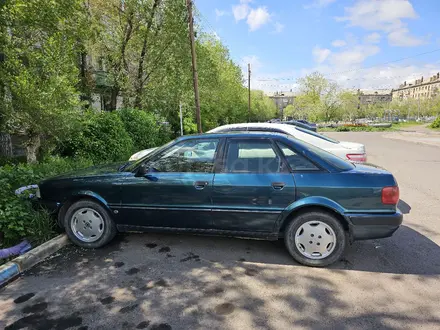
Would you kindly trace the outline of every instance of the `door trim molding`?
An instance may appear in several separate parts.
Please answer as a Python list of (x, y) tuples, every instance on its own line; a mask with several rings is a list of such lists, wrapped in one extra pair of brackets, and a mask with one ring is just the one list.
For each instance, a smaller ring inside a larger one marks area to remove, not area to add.
[(284, 210), (262, 210), (242, 209), (238, 209), (216, 208), (199, 208), (177, 207), (167, 207), (145, 206), (115, 206), (114, 209), (130, 209), (147, 210), (170, 211), (190, 211), (213, 212), (220, 212), (243, 213), (250, 213), (271, 214), (281, 214)]

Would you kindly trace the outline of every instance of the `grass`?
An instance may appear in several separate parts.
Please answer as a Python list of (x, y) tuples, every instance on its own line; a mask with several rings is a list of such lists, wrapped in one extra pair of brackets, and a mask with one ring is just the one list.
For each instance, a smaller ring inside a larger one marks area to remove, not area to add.
[(393, 126), (389, 128), (377, 127), (371, 127), (365, 126), (367, 127), (357, 127), (329, 128), (331, 127), (319, 128), (318, 130), (319, 134), (321, 132), (361, 132), (359, 131), (366, 132), (379, 132), (390, 131), (394, 131), (398, 130), (397, 128), (393, 127)]
[(318, 129), (319, 132), (354, 132), (362, 131), (373, 132), (396, 131), (400, 129), (409, 127), (417, 125), (421, 125), (424, 123), (413, 121), (409, 121), (411, 122), (405, 122), (393, 123), (391, 127), (388, 128), (380, 127), (361, 126), (355, 127), (345, 126), (336, 128), (332, 128), (328, 127)]
[(423, 125), (424, 123), (422, 122), (410, 121), (408, 122), (401, 122), (394, 124), (393, 123), (393, 127), (400, 128), (404, 128), (414, 126)]

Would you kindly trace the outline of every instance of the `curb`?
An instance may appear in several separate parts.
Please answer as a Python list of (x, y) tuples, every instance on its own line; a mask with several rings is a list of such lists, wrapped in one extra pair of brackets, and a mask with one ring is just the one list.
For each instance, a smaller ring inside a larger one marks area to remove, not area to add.
[(40, 245), (24, 254), (1, 266), (0, 267), (0, 287), (2, 287), (16, 277), (22, 272), (30, 268), (69, 243), (68, 237), (64, 234), (62, 234)]

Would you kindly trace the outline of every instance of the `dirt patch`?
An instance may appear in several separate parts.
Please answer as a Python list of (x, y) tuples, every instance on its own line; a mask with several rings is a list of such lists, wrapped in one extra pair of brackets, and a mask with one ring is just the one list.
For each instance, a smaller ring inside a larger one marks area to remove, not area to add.
[(230, 314), (235, 310), (235, 306), (231, 303), (224, 303), (217, 305), (214, 310), (216, 314), (221, 315), (226, 315)]

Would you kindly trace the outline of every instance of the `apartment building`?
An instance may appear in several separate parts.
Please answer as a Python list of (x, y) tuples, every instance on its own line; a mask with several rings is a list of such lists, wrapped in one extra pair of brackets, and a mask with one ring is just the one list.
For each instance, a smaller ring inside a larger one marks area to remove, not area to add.
[(422, 78), (418, 79), (413, 83), (409, 83), (405, 82), (399, 86), (399, 88), (392, 91), (392, 96), (393, 100), (417, 99), (421, 99), (432, 98), (440, 95), (440, 73), (438, 73), (426, 79)]

